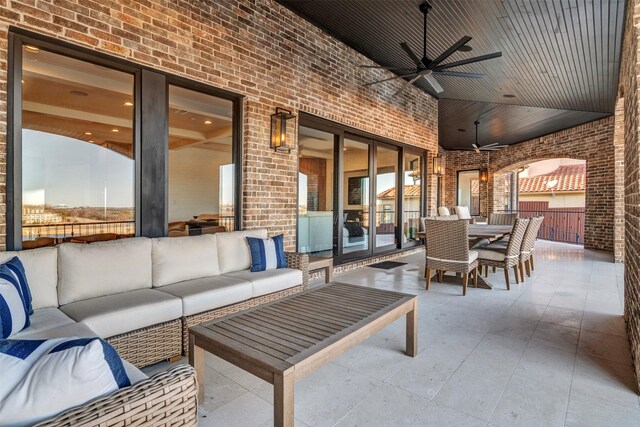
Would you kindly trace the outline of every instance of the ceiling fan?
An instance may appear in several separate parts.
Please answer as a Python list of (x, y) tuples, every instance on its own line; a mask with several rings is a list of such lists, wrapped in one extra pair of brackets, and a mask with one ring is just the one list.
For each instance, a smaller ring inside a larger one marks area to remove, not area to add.
[(453, 62), (442, 64), (443, 61), (457, 51), (467, 52), (472, 49), (466, 44), (473, 38), (469, 36), (463, 37), (433, 60), (428, 58), (426, 49), (427, 29), (427, 16), (432, 6), (425, 0), (420, 4), (419, 8), (423, 15), (423, 55), (422, 60), (418, 58), (406, 42), (400, 43), (400, 46), (416, 65), (417, 69), (409, 69), (398, 67), (390, 67), (371, 65), (360, 65), (363, 68), (385, 69), (399, 74), (398, 76), (364, 84), (363, 86), (368, 86), (391, 80), (410, 77), (410, 79), (393, 95), (397, 95), (420, 78), (423, 77), (438, 94), (444, 90), (433, 75), (441, 75), (457, 77), (474, 78), (478, 79), (483, 77), (483, 74), (453, 71), (448, 70), (452, 68), (503, 56), (501, 52), (497, 52)]
[(500, 149), (501, 148), (507, 147), (507, 145), (501, 145), (498, 143), (494, 143), (483, 146), (482, 147), (478, 145), (478, 126), (480, 122), (476, 120), (474, 123), (475, 125), (475, 143), (471, 144), (473, 148), (476, 153), (480, 153), (482, 151), (495, 151)]

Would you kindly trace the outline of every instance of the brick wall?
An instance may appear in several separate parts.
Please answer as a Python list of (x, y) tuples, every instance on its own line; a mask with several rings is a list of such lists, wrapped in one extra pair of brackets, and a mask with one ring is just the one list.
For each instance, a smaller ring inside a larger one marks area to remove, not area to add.
[(636, 0), (629, 0), (626, 8), (625, 27), (620, 78), (621, 94), (624, 99), (624, 157), (625, 249), (625, 284), (624, 288), (625, 318), (627, 334), (639, 389), (640, 389), (640, 173), (639, 169), (640, 165), (640, 142), (638, 132), (638, 117), (640, 113), (637, 96), (638, 90), (638, 51), (639, 47), (640, 1)]
[[(268, 227), (272, 233), (285, 233), (287, 247), (291, 249), (295, 243), (297, 155), (295, 151), (288, 155), (275, 154), (269, 147), (269, 117), (277, 106), (306, 112), (378, 135), (437, 152), (437, 100), (412, 86), (399, 96), (392, 96), (402, 83), (395, 81), (363, 89), (362, 83), (391, 76), (387, 71), (361, 70), (357, 65), (369, 62), (361, 55), (271, 0), (170, 1), (166, 0), (115, 1), (71, 0), (0, 0), (0, 158), (5, 159), (6, 117), (7, 37), (9, 24), (24, 28), (188, 78), (246, 95), (243, 120), (243, 219), (245, 228)], [(431, 207), (435, 205), (435, 180), (430, 176), (426, 186)], [(4, 245), (6, 217), (4, 207), (0, 211), (0, 245)], [(6, 179), (2, 163), (0, 189), (3, 207)]]
[(472, 169), (489, 166), (489, 180), (486, 186), (486, 192), (482, 192), (486, 199), (482, 206), (488, 206), (490, 212), (499, 208), (501, 182), (495, 183), (495, 177), (508, 170), (512, 170), (529, 163), (545, 159), (562, 158), (582, 159), (587, 161), (586, 217), (585, 222), (585, 247), (613, 252), (614, 246), (615, 178), (613, 171), (615, 167), (614, 138), (614, 117), (610, 117), (514, 145), (498, 151), (478, 154), (472, 151), (446, 151), (446, 185), (447, 203), (455, 203), (455, 178), (457, 170)]

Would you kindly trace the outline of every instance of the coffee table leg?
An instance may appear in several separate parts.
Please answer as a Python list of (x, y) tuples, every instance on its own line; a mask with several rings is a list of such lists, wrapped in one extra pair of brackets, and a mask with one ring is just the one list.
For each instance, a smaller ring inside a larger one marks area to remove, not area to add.
[(202, 404), (204, 400), (205, 390), (205, 350), (195, 344), (195, 337), (191, 333), (189, 336), (189, 363), (195, 370), (198, 387), (198, 394), (197, 399), (199, 404)]
[(294, 378), (293, 369), (282, 373), (274, 373), (274, 426), (279, 427), (294, 427)]
[(413, 308), (406, 316), (406, 355), (413, 357), (417, 356), (418, 348), (418, 344), (417, 342), (418, 338), (417, 334), (418, 316), (417, 298), (412, 301)]

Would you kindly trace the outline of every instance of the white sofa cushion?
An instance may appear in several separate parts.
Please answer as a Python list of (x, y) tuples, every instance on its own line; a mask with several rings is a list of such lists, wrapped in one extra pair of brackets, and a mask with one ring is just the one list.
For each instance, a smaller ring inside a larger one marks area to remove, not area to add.
[(188, 316), (243, 301), (252, 298), (252, 284), (248, 281), (222, 276), (213, 276), (190, 280), (161, 287), (156, 289), (182, 299), (182, 306), (183, 316)]
[(128, 292), (104, 296), (75, 302), (61, 306), (61, 310), (74, 320), (86, 324), (100, 337), (107, 338), (150, 326), (177, 319), (182, 316), (182, 303), (180, 299), (166, 293), (151, 289), (142, 289)]
[(281, 269), (269, 270), (257, 272), (253, 272), (246, 270), (228, 273), (223, 276), (243, 280), (251, 282), (252, 288), (252, 296), (257, 297), (289, 288), (302, 284), (302, 271), (297, 269), (283, 268)]
[(199, 236), (152, 238), (153, 286), (157, 287), (193, 279), (219, 275), (218, 254), (215, 234), (206, 234)]
[(68, 243), (60, 245), (58, 249), (58, 263), (59, 281), (58, 288), (60, 305), (65, 305), (77, 301), (139, 289), (151, 288), (152, 276), (151, 239), (141, 237), (86, 244)]
[(58, 252), (56, 247), (49, 247), (22, 251), (18, 251), (0, 252), (0, 263), (3, 263), (16, 256), (20, 259), (24, 267), (27, 279), (32, 296), (32, 306), (34, 310), (49, 307), (57, 307), (58, 303), (57, 286), (58, 282), (57, 261), (57, 256)]
[[(76, 324), (72, 319), (59, 309), (55, 307), (50, 307), (37, 310), (30, 316), (31, 325), (27, 328), (10, 337), (13, 339), (34, 339), (43, 337), (43, 332), (65, 325)], [(77, 335), (67, 335), (70, 336), (79, 336)], [(45, 337), (49, 339), (53, 337)]]
[(251, 237), (264, 239), (268, 238), (267, 229), (255, 229), (253, 230), (236, 231), (225, 233), (216, 233), (218, 251), (218, 255), (220, 270), (221, 274), (249, 269), (251, 265), (251, 256), (248, 244), (245, 237)]
[(0, 368), (3, 373), (3, 380), (0, 386), (0, 418), (3, 424), (17, 426), (30, 425), (96, 398), (106, 395), (131, 384), (121, 359), (113, 347), (105, 341), (98, 338), (78, 338), (72, 337), (42, 341), (22, 340), (10, 340), (0, 344)]

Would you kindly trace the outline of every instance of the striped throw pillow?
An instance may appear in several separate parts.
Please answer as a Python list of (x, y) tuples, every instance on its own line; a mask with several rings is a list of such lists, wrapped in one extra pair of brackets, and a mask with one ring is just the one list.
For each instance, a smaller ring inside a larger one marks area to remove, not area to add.
[(287, 268), (288, 266), (284, 251), (284, 238), (282, 234), (271, 238), (265, 239), (246, 237), (248, 243), (251, 255), (251, 272), (256, 272), (280, 268)]
[(24, 268), (19, 258), (15, 257), (0, 265), (0, 338), (8, 338), (12, 335), (26, 328), (30, 325), (29, 315), (33, 313), (32, 304), (32, 297), (29, 288)]
[(3, 372), (0, 386), (0, 424), (18, 426), (32, 425), (44, 419), (52, 417), (66, 410), (130, 385), (122, 360), (112, 346), (101, 338), (61, 338), (46, 340), (0, 340), (0, 371)]

